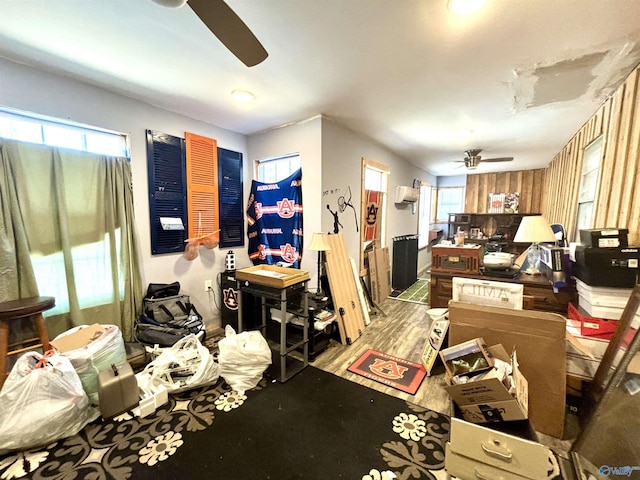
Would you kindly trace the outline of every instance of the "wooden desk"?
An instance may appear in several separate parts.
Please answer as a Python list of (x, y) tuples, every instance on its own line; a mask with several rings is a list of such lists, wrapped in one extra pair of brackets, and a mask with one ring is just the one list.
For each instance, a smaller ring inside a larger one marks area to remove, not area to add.
[(503, 282), (523, 284), (524, 288), (525, 304), (528, 296), (533, 298), (533, 305), (532, 309), (542, 311), (558, 313), (566, 316), (569, 302), (577, 303), (577, 292), (575, 287), (569, 287), (561, 288), (556, 294), (553, 290), (552, 286), (544, 276), (540, 275), (535, 276), (522, 273), (518, 279), (512, 279), (479, 275), (438, 272), (431, 272), (430, 289), (430, 296), (429, 300), (431, 308), (447, 308), (449, 302), (452, 298), (453, 277), (467, 278)]

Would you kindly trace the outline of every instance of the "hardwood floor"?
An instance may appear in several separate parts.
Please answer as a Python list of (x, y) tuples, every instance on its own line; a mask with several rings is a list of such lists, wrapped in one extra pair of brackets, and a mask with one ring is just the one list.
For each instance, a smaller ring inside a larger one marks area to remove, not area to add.
[[(430, 319), (427, 313), (429, 306), (396, 300), (389, 297), (381, 305), (382, 310), (386, 313), (386, 317), (378, 314), (371, 316), (371, 323), (365, 329), (361, 337), (351, 345), (345, 345), (333, 340), (327, 350), (319, 355), (310, 365), (381, 392), (394, 396), (443, 414), (452, 415), (452, 409), (450, 398), (444, 389), (444, 367), (437, 361), (434, 375), (425, 378), (414, 396), (350, 372), (346, 369), (369, 348), (417, 363), (421, 363), (420, 356), (427, 338)], [(576, 417), (567, 414), (565, 433), (565, 439), (557, 439), (537, 432), (537, 440), (565, 458), (577, 433)]]
[(350, 345), (343, 345), (333, 340), (327, 350), (318, 356), (311, 365), (349, 380), (441, 413), (450, 414), (450, 400), (443, 388), (445, 384), (442, 368), (436, 370), (437, 375), (425, 377), (416, 394), (412, 395), (350, 372), (346, 369), (368, 349), (371, 349), (417, 363), (421, 363), (420, 356), (427, 339), (430, 320), (426, 310), (430, 308), (426, 305), (401, 301), (387, 298), (380, 306), (387, 316), (379, 314), (371, 316), (371, 323), (364, 330), (362, 336)]

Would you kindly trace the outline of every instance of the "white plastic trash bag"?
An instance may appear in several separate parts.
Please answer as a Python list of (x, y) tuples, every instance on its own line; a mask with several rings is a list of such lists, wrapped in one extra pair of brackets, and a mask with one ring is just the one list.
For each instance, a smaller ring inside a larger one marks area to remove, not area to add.
[(139, 388), (144, 392), (151, 392), (163, 385), (170, 394), (215, 383), (219, 379), (218, 367), (208, 349), (201, 344), (195, 334), (190, 334), (177, 341), (173, 346), (163, 349), (161, 353), (140, 372), (136, 376)]
[(32, 448), (75, 435), (88, 423), (99, 416), (97, 409), (91, 407), (78, 375), (68, 359), (56, 354), (46, 357), (36, 352), (28, 352), (19, 357), (6, 380), (0, 394), (0, 455), (12, 450)]
[(218, 342), (219, 352), (218, 360), (220, 368), (220, 376), (237, 392), (242, 395), (249, 389), (254, 388), (260, 381), (264, 372), (272, 362), (271, 350), (266, 340), (259, 331), (247, 331), (238, 333), (228, 324), (225, 328), (225, 337)]

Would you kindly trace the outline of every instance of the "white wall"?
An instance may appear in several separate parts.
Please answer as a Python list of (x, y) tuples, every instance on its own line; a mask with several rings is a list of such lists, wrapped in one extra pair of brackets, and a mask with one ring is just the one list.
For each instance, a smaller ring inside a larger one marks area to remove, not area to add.
[[(246, 167), (246, 139), (243, 135), (166, 111), (132, 99), (112, 93), (100, 88), (68, 78), (18, 64), (0, 58), (0, 105), (4, 106), (130, 134), (136, 222), (139, 237), (144, 286), (150, 282), (180, 282), (184, 293), (188, 294), (208, 325), (219, 324), (219, 311), (215, 306), (214, 298), (204, 291), (204, 280), (213, 280), (215, 286), (218, 273), (224, 269), (224, 257), (227, 251), (201, 249), (199, 257), (191, 262), (185, 260), (181, 254), (172, 254), (152, 256), (150, 250), (150, 238), (145, 129), (151, 129), (183, 138), (186, 131), (217, 139), (218, 146), (243, 153)], [(216, 288), (215, 294), (219, 305), (219, 296)]]
[[(362, 136), (327, 118), (323, 118), (322, 127), (322, 170), (323, 174), (322, 193), (322, 229), (326, 232), (333, 232), (333, 216), (326, 208), (327, 203), (335, 213), (340, 195), (348, 195), (349, 187), (352, 197), (352, 202), (357, 210), (358, 227), (362, 229), (362, 221), (360, 212), (361, 174), (362, 157), (390, 168), (390, 175), (388, 180), (389, 192), (387, 218), (386, 244), (392, 249), (392, 238), (397, 236), (418, 233), (418, 215), (412, 213), (411, 205), (394, 205), (393, 200), (393, 186), (398, 185), (412, 186), (415, 178), (435, 186), (436, 177), (401, 158), (374, 141)], [(350, 256), (359, 259), (360, 235), (357, 233), (352, 209), (348, 208), (339, 214), (339, 218)], [(418, 271), (424, 269), (430, 262), (430, 255), (427, 249), (421, 249), (418, 258)]]
[[(302, 175), (303, 220), (304, 230), (303, 256), (300, 269), (309, 271), (311, 278), (310, 289), (314, 289), (317, 284), (317, 253), (308, 249), (313, 233), (321, 231), (320, 214), (321, 185), (323, 174), (321, 143), (321, 120), (319, 116), (308, 120), (248, 137), (248, 153), (245, 171), (245, 197), (247, 196), (253, 176), (253, 164), (256, 160), (294, 153), (298, 153), (301, 157)], [(249, 266), (248, 255), (245, 260)]]
[[(334, 211), (337, 198), (335, 194), (322, 195), (333, 188), (346, 193), (346, 188), (351, 186), (352, 202), (357, 211), (358, 223), (360, 228), (360, 167), (362, 157), (387, 165), (391, 171), (388, 185), (411, 185), (415, 177), (435, 185), (435, 177), (403, 160), (373, 141), (362, 137), (334, 122), (319, 116), (309, 120), (249, 137), (155, 107), (67, 77), (19, 64), (0, 58), (0, 106), (26, 111), (125, 133), (130, 136), (135, 211), (144, 285), (151, 282), (180, 282), (184, 293), (189, 295), (208, 325), (219, 325), (219, 294), (216, 287), (214, 296), (204, 292), (204, 280), (217, 281), (220, 272), (224, 270), (224, 258), (227, 250), (201, 248), (199, 257), (190, 263), (181, 254), (151, 255), (145, 130), (150, 129), (181, 137), (187, 131), (217, 139), (218, 146), (243, 153), (244, 159), (244, 198), (246, 202), (253, 174), (253, 160), (295, 152), (300, 153), (302, 160), (305, 245), (301, 268), (309, 271), (312, 277), (311, 287), (315, 287), (316, 255), (307, 249), (313, 232), (332, 232), (333, 217), (325, 207), (328, 202)], [(412, 215), (410, 207), (395, 207), (391, 201), (388, 212), (387, 241), (391, 246), (393, 236), (417, 233), (417, 215)], [(359, 236), (355, 231), (354, 212), (350, 209), (340, 214), (350, 255), (358, 258)], [(234, 248), (237, 268), (251, 266), (245, 247)], [(419, 256), (419, 270), (427, 264), (427, 253), (424, 249)]]

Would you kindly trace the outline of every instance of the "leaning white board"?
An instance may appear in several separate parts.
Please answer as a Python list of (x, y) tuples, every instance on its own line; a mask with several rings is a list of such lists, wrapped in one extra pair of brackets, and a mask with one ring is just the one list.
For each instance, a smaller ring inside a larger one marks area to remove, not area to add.
[(354, 258), (350, 257), (350, 261), (352, 268), (353, 273), (359, 299), (365, 326), (368, 326), (370, 323), (370, 318), (367, 305), (369, 305), (365, 299), (364, 294), (357, 267)]

